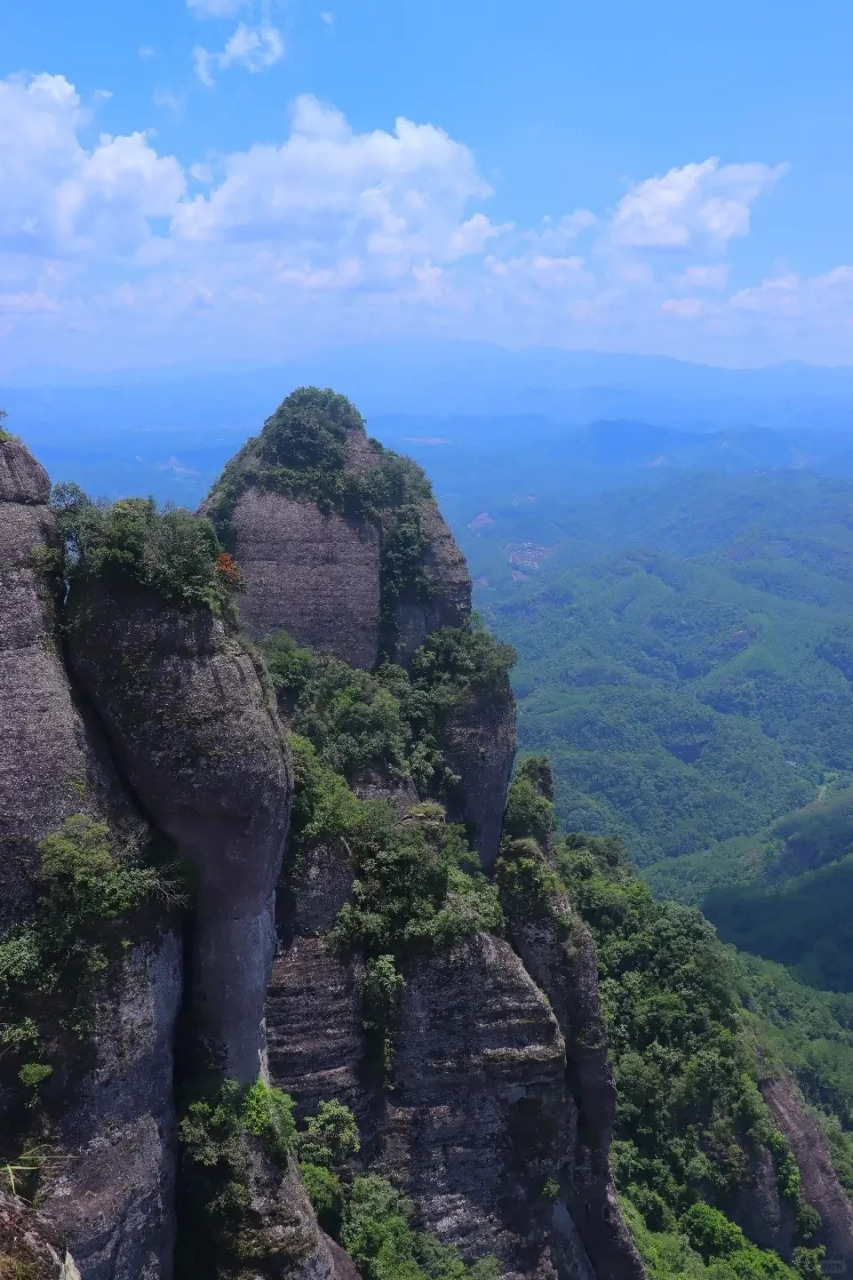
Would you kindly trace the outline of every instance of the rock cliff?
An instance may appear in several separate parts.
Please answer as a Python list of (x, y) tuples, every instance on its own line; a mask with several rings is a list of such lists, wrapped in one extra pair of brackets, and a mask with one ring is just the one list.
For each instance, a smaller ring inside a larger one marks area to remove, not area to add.
[(853, 1267), (853, 1205), (834, 1168), (827, 1141), (815, 1116), (809, 1112), (794, 1080), (788, 1075), (763, 1081), (762, 1092), (775, 1122), (790, 1144), (798, 1163), (803, 1196), (820, 1214), (821, 1224), (816, 1234), (816, 1242), (825, 1247), (827, 1264), (824, 1269), (827, 1274), (844, 1274)]
[[(83, 1280), (237, 1280), (238, 1276), (355, 1280), (357, 1269), (321, 1223), (373, 1274), (353, 1227), (316, 1197), (318, 1185), (345, 1201), (349, 1186), (396, 1187), (429, 1249), (451, 1248), (457, 1270), (491, 1256), (494, 1274), (581, 1280), (642, 1276), (611, 1189), (608, 1154), (613, 1098), (591, 946), (563, 898), (533, 923), (497, 885), (504, 805), (515, 748), (514, 706), (506, 675), (509, 654), (471, 624), (468, 570), (419, 470), (371, 441), (353, 407), (331, 392), (292, 395), (230, 465), (205, 506), (229, 553), (204, 519), (132, 499), (99, 509), (72, 491), (48, 506), (48, 477), (18, 443), (0, 442), (0, 706), (9, 730), (0, 743), (1, 941), (0, 994), (16, 1021), (12, 1066), (0, 1058), (0, 1098), (11, 1159), (38, 1142), (41, 1165), (24, 1169), (46, 1215), (43, 1223), (17, 1201), (2, 1204), (16, 1263)], [(293, 833), (289, 835), (295, 771), (266, 665), (239, 628), (260, 639), (289, 632), (297, 642), (350, 663), (372, 687), (370, 709), (339, 681), (335, 714), (315, 743), (298, 739)], [(55, 986), (29, 1017), (28, 993), (3, 983), (32, 943), (50, 973), (52, 926), (84, 975), (70, 997)], [(350, 1108), (362, 1137), (336, 1172), (305, 1141), (317, 1116), (334, 1103)], [(355, 760), (346, 779), (328, 761)], [(300, 1154), (314, 1208), (303, 1187), (294, 1152)]]
[(285, 630), (300, 644), (333, 654), (357, 667), (371, 669), (385, 652), (406, 664), (429, 633), (441, 626), (456, 626), (470, 613), (471, 585), (465, 562), (432, 497), (422, 471), (368, 439), (361, 416), (342, 397), (303, 389), (288, 397), (255, 438), (231, 461), (203, 507), (236, 557), (245, 581), (238, 608), (245, 628), (256, 640)]
[(287, 748), (272, 702), (251, 654), (223, 620), (207, 608), (192, 612), (168, 607), (151, 592), (97, 582), (72, 592), (69, 609), (68, 644), (71, 668), (80, 687), (99, 716), (123, 772), (142, 806), (195, 870), (197, 879), (189, 954), (189, 1011), (193, 1034), (207, 1062), (239, 1081), (256, 1080), (264, 1054), (263, 1007), (274, 948), (274, 895), (286, 840), (291, 788)]
[[(13, 1021), (7, 1003), (0, 1010), (4, 1035), (27, 1032), (24, 1061), (35, 1057), (47, 1076), (36, 1108), (16, 1073), (22, 1054), (0, 1056), (0, 1161), (39, 1164), (39, 1155), (21, 1160), (21, 1153), (49, 1148), (54, 1153), (43, 1173), (41, 1199), (61, 1239), (71, 1247), (87, 1280), (131, 1280), (170, 1276), (174, 1241), (174, 1170), (176, 1116), (172, 1091), (172, 1049), (179, 1003), (181, 956), (175, 931), (157, 919), (149, 921), (145, 937), (134, 939), (99, 991), (92, 1029), (82, 1038), (56, 1022), (50, 1008), (37, 1029), (38, 1007)], [(144, 840), (146, 828), (119, 782), (94, 728), (82, 715), (67, 678), (59, 646), (56, 610), (44, 567), (58, 536), (48, 504), (49, 482), (44, 471), (19, 443), (0, 442), (0, 785), (0, 934), (13, 946), (25, 923), (35, 917), (40, 883), (40, 843), (78, 813)], [(64, 997), (61, 985), (53, 1003)]]

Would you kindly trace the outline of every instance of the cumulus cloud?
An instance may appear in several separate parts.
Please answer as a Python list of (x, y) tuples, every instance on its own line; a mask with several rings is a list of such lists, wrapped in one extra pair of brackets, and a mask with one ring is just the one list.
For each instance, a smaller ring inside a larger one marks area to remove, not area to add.
[(677, 277), (675, 283), (686, 290), (702, 290), (715, 291), (725, 289), (728, 283), (730, 272), (730, 264), (722, 263), (708, 265), (695, 265), (689, 267)]
[(281, 145), (258, 145), (223, 158), (219, 177), (208, 192), (180, 203), (173, 224), (175, 238), (183, 242), (217, 244), (234, 252), (264, 246), (274, 255), (280, 279), (311, 288), (375, 279), (394, 280), (428, 263), (450, 262), (477, 252), (500, 231), (481, 211), (465, 217), (470, 202), (491, 194), (469, 150), (436, 127), (398, 119), (393, 131), (355, 132), (340, 111), (306, 95), (295, 102), (290, 135)]
[(730, 304), (734, 310), (786, 317), (817, 318), (821, 316), (838, 317), (840, 306), (849, 309), (853, 304), (853, 266), (843, 265), (813, 277), (804, 277), (794, 271), (765, 279), (760, 284), (740, 290), (731, 297)]
[(213, 87), (216, 70), (222, 71), (238, 65), (253, 73), (258, 73), (274, 65), (284, 57), (285, 49), (283, 34), (276, 27), (268, 24), (249, 26), (241, 21), (220, 52), (213, 52), (201, 46), (196, 47), (193, 53), (195, 71), (201, 81), (208, 87)]
[(73, 86), (62, 76), (40, 75), (28, 80), (0, 80), (0, 249), (41, 258), (84, 254), (99, 257), (109, 254), (132, 255), (152, 234), (151, 219), (171, 217), (186, 185), (182, 167), (174, 157), (158, 155), (147, 132), (115, 137), (103, 133), (92, 148), (83, 147), (78, 134), (90, 121)]
[(771, 166), (761, 163), (722, 165), (719, 159), (712, 157), (701, 163), (691, 163), (633, 185), (618, 204), (609, 227), (609, 241), (616, 246), (645, 249), (687, 249), (696, 244), (724, 245), (732, 238), (749, 234), (751, 208), (759, 196), (776, 182), (786, 170), (786, 165)]
[[(789, 353), (807, 330), (853, 343), (853, 266), (842, 266), (809, 279), (792, 272), (731, 290), (725, 248), (734, 236), (747, 234), (753, 202), (779, 178), (780, 168), (704, 161), (634, 185), (606, 218), (584, 209), (521, 227), (489, 215), (492, 191), (469, 148), (435, 125), (399, 118), (391, 127), (357, 130), (339, 110), (308, 95), (297, 100), (280, 140), (178, 161), (146, 130), (96, 135), (94, 114), (62, 75), (0, 80), (0, 322), (6, 351), (30, 334), (33, 349), (59, 350), (75, 335), (93, 351), (123, 343), (122, 361), (140, 351), (234, 354), (237, 348), (271, 355), (287, 339), (331, 341), (410, 331), (518, 342), (568, 343), (692, 353), (702, 336), (735, 342), (754, 334), (790, 336)], [(211, 69), (271, 55), (245, 35), (229, 41)], [(178, 103), (161, 94), (160, 105), (170, 110)]]

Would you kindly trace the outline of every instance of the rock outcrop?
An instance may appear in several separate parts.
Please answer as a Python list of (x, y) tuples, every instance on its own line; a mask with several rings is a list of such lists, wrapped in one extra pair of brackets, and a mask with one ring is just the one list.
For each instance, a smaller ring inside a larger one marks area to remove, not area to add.
[(447, 955), (416, 962), (406, 973), (381, 1163), (414, 1199), (428, 1228), (470, 1258), (492, 1253), (510, 1270), (529, 1275), (547, 1274), (549, 1261), (558, 1265), (559, 1254), (566, 1253), (572, 1265), (558, 1266), (558, 1274), (586, 1279), (596, 1275), (572, 1226), (560, 1213), (560, 1173), (574, 1152), (577, 1112), (566, 1087), (565, 1043), (552, 1011), (518, 957), (504, 940), (481, 934)]
[[(176, 1121), (172, 1090), (172, 1053), (181, 981), (180, 947), (174, 931), (158, 927), (142, 945), (131, 947), (119, 972), (111, 975), (106, 999), (99, 1004), (93, 1037), (57, 1062), (43, 1097), (48, 1141), (60, 1153), (43, 1185), (41, 1201), (75, 1255), (86, 1280), (168, 1280), (174, 1243), (174, 1154)], [(17, 441), (0, 442), (0, 789), (0, 935), (27, 919), (34, 907), (40, 841), (77, 812), (138, 833), (145, 829), (73, 697), (58, 644), (54, 601), (39, 561), (56, 545), (55, 523), (47, 505), (50, 484), (44, 471)], [(20, 1106), (19, 1087), (0, 1070), (0, 1157), (13, 1160), (21, 1149), (34, 1144), (28, 1128), (32, 1118)]]
[[(330, 496), (318, 497), (314, 454), (303, 460), (281, 449), (279, 434), (300, 411), (304, 393), (297, 392), (282, 404), (261, 433), (234, 458), (202, 507), (226, 537), (245, 580), (238, 607), (244, 628), (257, 640), (285, 630), (300, 644), (338, 657), (356, 667), (372, 670), (384, 650), (406, 665), (429, 633), (441, 626), (459, 626), (471, 612), (471, 583), (465, 562), (429, 491), (426, 480), (411, 463), (414, 491), (407, 493), (405, 484), (379, 477), (372, 493), (371, 478), (392, 455), (368, 438), (358, 414), (349, 405), (338, 433), (342, 447), (326, 462), (325, 482)], [(414, 562), (406, 566), (411, 585), (397, 583), (388, 591), (392, 571), (385, 549), (399, 506), (417, 511), (421, 545)], [(370, 496), (360, 501), (341, 497), (351, 479), (359, 481)], [(283, 485), (281, 467), (289, 468), (287, 485)], [(231, 493), (226, 502), (221, 495), (228, 485)]]
[(0, 724), (0, 840), (4, 849), (0, 865), (0, 933), (22, 918), (35, 893), (38, 842), (80, 809), (92, 811), (90, 796), (94, 763), (87, 745), (84, 727), (73, 701), (58, 646), (55, 610), (44, 574), (35, 563), (56, 543), (56, 532), (47, 504), (51, 486), (46, 473), (19, 442), (8, 440), (0, 443)]
[(763, 1081), (762, 1093), (778, 1128), (787, 1138), (799, 1166), (802, 1196), (819, 1212), (822, 1223), (814, 1241), (827, 1249), (824, 1270), (829, 1274), (843, 1274), (853, 1268), (853, 1205), (835, 1171), (826, 1139), (817, 1120), (807, 1109), (795, 1081), (788, 1075)]
[(595, 948), (588, 930), (575, 914), (567, 895), (557, 892), (542, 913), (524, 913), (513, 902), (504, 901), (510, 939), (533, 981), (547, 998), (561, 1032), (565, 1048), (566, 1089), (576, 1112), (573, 1149), (561, 1169), (562, 1188), (569, 1212), (595, 1268), (595, 1274), (618, 1280), (641, 1280), (644, 1271), (619, 1211), (610, 1173), (609, 1151), (616, 1106), (616, 1092), (607, 1052), (607, 1036), (600, 1004)]
[(443, 733), (442, 744), (447, 765), (460, 780), (447, 799), (450, 819), (466, 824), (472, 845), (485, 868), (490, 870), (497, 858), (500, 844), (502, 816), (516, 749), (516, 710), (508, 679), (499, 686), (484, 693), (473, 687), (465, 692), (452, 712)]
[[(493, 1253), (511, 1276), (563, 1280), (641, 1280), (642, 1271), (612, 1193), (607, 1156), (614, 1103), (590, 940), (562, 899), (547, 918), (500, 917), (494, 887), (459, 869), (459, 845), (423, 844), (423, 857), (461, 917), (427, 943), (423, 931), (395, 950), (388, 1025), (394, 1053), (381, 1069), (367, 1058), (363, 977), (378, 950), (337, 950), (328, 936), (343, 906), (358, 900), (347, 810), (328, 838), (311, 837), (283, 867), (292, 791), (289, 751), (263, 665), (223, 607), (175, 601), (129, 565), (151, 569), (132, 511), (120, 512), (119, 545), (70, 575), (57, 645), (57, 605), (37, 563), (57, 544), (46, 476), (20, 445), (0, 443), (0, 709), (10, 730), (0, 741), (0, 935), (35, 906), (40, 841), (76, 812), (105, 821), (116, 831), (168, 841), (191, 870), (185, 900), (162, 909), (142, 940), (134, 937), (112, 972), (85, 1047), (57, 1066), (40, 1096), (59, 1158), (46, 1167), (39, 1186), (53, 1237), (15, 1204), (17, 1249), (40, 1249), (45, 1279), (73, 1275), (61, 1251), (69, 1247), (83, 1280), (170, 1280), (180, 1236), (176, 1094), (203, 1071), (251, 1085), (260, 1077), (292, 1094), (301, 1116), (332, 1098), (351, 1106), (362, 1130), (361, 1167), (383, 1173), (411, 1198), (417, 1226), (456, 1246), (467, 1261)], [(297, 393), (238, 456), (207, 506), (234, 551), (244, 587), (238, 603), (244, 627), (258, 638), (286, 629), (300, 643), (370, 669), (389, 651), (405, 666), (434, 631), (468, 623), (471, 587), (465, 564), (418, 471), (368, 439), (353, 408), (330, 393)], [(271, 1151), (247, 1119), (223, 1157), (196, 1135), (205, 1168), (233, 1159), (243, 1171), (233, 1273), (312, 1280), (358, 1280), (351, 1262), (320, 1230), (292, 1159)], [(488, 873), (494, 870), (515, 743), (515, 710), (509, 686), (441, 670), (449, 711), (437, 730), (446, 768), (460, 780), (447, 797), (448, 817), (464, 823)], [(418, 799), (405, 771), (369, 771), (352, 788), (365, 797), (391, 799), (391, 814), (365, 804), (357, 813), (374, 816), (378, 859), (400, 853), (394, 842)], [(379, 902), (374, 937), (393, 950), (409, 917), (386, 933)], [(467, 627), (447, 644), (465, 660), (479, 651)], [(0, 1070), (0, 1118), (17, 1105)], [(210, 570), (218, 550), (207, 526), (205, 534)], [(439, 868), (446, 848), (457, 861)]]
[(69, 615), (69, 657), (76, 680), (100, 718), (120, 766), (141, 804), (195, 869), (197, 879), (190, 951), (189, 1000), (193, 1037), (208, 1064), (245, 1083), (257, 1078), (264, 1056), (263, 1007), (274, 951), (274, 896), (286, 841), (292, 785), (288, 751), (269, 690), (265, 687), (254, 658), (222, 619), (207, 609), (189, 613), (168, 607), (151, 593), (98, 583), (73, 592)]
[(303, 646), (330, 653), (358, 668), (371, 669), (378, 662), (380, 639), (380, 532), (374, 525), (332, 512), (324, 513), (313, 503), (251, 486), (238, 500), (233, 516), (235, 554), (245, 583), (239, 602), (241, 623), (255, 640), (286, 630)]
[(0, 1192), (0, 1276), (23, 1280), (82, 1280), (72, 1256), (66, 1251), (54, 1224), (47, 1221), (30, 1206), (15, 1196)]

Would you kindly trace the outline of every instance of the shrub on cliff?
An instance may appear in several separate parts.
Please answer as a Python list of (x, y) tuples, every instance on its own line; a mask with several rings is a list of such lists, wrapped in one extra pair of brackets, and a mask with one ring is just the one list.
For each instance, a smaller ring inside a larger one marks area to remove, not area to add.
[(409, 1205), (387, 1180), (375, 1174), (355, 1179), (345, 1215), (341, 1237), (343, 1245), (366, 1280), (497, 1280), (503, 1269), (494, 1257), (482, 1258), (469, 1267), (464, 1263), (455, 1249), (441, 1244), (435, 1237), (416, 1232), (411, 1225)]
[(94, 502), (75, 485), (55, 485), (50, 503), (58, 515), (64, 550), (61, 572), (70, 581), (108, 576), (125, 578), (159, 593), (164, 600), (183, 608), (206, 606), (220, 612), (240, 583), (239, 573), (230, 556), (222, 550), (212, 523), (180, 508), (158, 508), (153, 499), (124, 499), (110, 504)]
[[(785, 1138), (776, 1132), (757, 1086), (755, 1049), (740, 1001), (732, 957), (697, 910), (654, 900), (615, 840), (571, 835), (558, 844), (558, 867), (575, 906), (594, 935), (618, 1097), (612, 1156), (616, 1183), (643, 1215), (646, 1229), (663, 1236), (687, 1229), (694, 1247), (713, 1266), (708, 1275), (727, 1280), (747, 1276), (762, 1280), (794, 1276), (775, 1254), (754, 1250), (725, 1214), (749, 1174), (752, 1159), (762, 1145), (774, 1158), (779, 1194), (791, 1202), (799, 1221), (801, 1274), (810, 1274), (814, 1251), (804, 1248), (815, 1228), (815, 1214), (802, 1202), (795, 1165)], [(705, 1275), (704, 1270), (668, 1271), (662, 1267), (654, 1275)]]
[(475, 620), (460, 627), (438, 629), (415, 654), (411, 675), (394, 663), (383, 662), (374, 673), (353, 669), (342, 661), (298, 647), (285, 632), (265, 640), (261, 646), (281, 703), (295, 731), (311, 741), (325, 765), (353, 782), (372, 769), (392, 780), (411, 778), (421, 795), (440, 796), (459, 781), (444, 764), (441, 743), (449, 718), (471, 690), (490, 692), (505, 687), (515, 654), (511, 648), (496, 641), (481, 622)]
[(57, 1065), (65, 1066), (70, 1040), (80, 1041), (92, 1033), (97, 1002), (109, 989), (110, 974), (124, 953), (131, 937), (140, 937), (152, 928), (152, 909), (157, 899), (177, 900), (178, 890), (172, 874), (146, 862), (146, 850), (132, 844), (121, 844), (107, 825), (77, 813), (41, 842), (37, 902), (29, 920), (8, 932), (0, 943), (0, 1054), (4, 1067), (29, 1092), (32, 1105)]
[(431, 487), (419, 465), (384, 449), (375, 440), (373, 465), (363, 470), (347, 468), (348, 433), (362, 430), (365, 422), (349, 400), (329, 389), (302, 386), (287, 397), (265, 423), (260, 435), (251, 439), (227, 465), (212, 490), (208, 503), (209, 515), (227, 544), (233, 536), (231, 521), (237, 501), (248, 488), (255, 487), (315, 502), (322, 510), (381, 523), (385, 512), (431, 497)]

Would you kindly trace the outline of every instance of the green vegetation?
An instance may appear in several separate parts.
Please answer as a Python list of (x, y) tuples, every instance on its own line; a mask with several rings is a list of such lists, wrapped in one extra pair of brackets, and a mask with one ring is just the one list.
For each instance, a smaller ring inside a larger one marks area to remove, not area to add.
[(230, 523), (237, 500), (250, 486), (314, 501), (322, 510), (380, 523), (384, 512), (413, 505), (431, 496), (431, 488), (421, 468), (408, 459), (383, 449), (375, 440), (368, 443), (375, 456), (365, 470), (347, 467), (350, 432), (363, 430), (364, 420), (351, 403), (344, 397), (328, 390), (303, 386), (289, 395), (265, 423), (260, 435), (251, 439), (228, 464), (211, 492), (207, 509), (227, 546), (234, 535)]
[(8, 415), (6, 411), (0, 408), (0, 444), (13, 438), (4, 425)]
[(781, 815), (813, 800), (820, 785), (843, 788), (853, 768), (853, 665), (850, 517), (853, 485), (793, 472), (745, 476), (678, 475), (642, 489), (568, 501), (552, 493), (461, 536), (477, 584), (477, 602), (499, 634), (518, 645), (520, 660), (515, 676), (521, 747), (551, 756), (557, 782), (557, 810), (564, 829), (619, 835), (640, 863), (692, 854), (736, 838), (755, 836)]
[(786, 1277), (794, 1274), (775, 1258), (749, 1246), (728, 1215), (760, 1146), (773, 1155), (780, 1194), (794, 1206), (801, 1233), (800, 1275), (807, 1276), (816, 1259), (808, 1244), (815, 1227), (815, 1214), (801, 1199), (797, 1169), (784, 1138), (775, 1129), (757, 1085), (756, 1035), (761, 1023), (744, 1007), (743, 978), (735, 955), (720, 943), (711, 927), (694, 908), (654, 900), (613, 839), (568, 836), (557, 843), (558, 870), (578, 911), (593, 933), (597, 948), (602, 1001), (608, 1026), (618, 1094), (612, 1158), (617, 1186), (643, 1220), (637, 1235), (655, 1278), (685, 1274), (735, 1280), (741, 1276)]
[(437, 629), (414, 656), (411, 673), (386, 661), (373, 673), (358, 671), (339, 660), (299, 648), (284, 632), (261, 645), (273, 682), (294, 731), (312, 741), (323, 765), (355, 784), (374, 770), (392, 781), (410, 780), (423, 796), (441, 796), (458, 781), (444, 764), (441, 747), (448, 720), (470, 690), (487, 691), (503, 685), (515, 656), (511, 647), (496, 642), (476, 618), (462, 627)]
[[(80, 814), (67, 819), (60, 830), (40, 842), (39, 896), (31, 919), (8, 932), (0, 944), (0, 1053), (6, 1049), (20, 1065), (17, 1073), (22, 1084), (32, 1089), (46, 1081), (68, 1035), (79, 1038), (89, 1034), (93, 1004), (107, 983), (111, 967), (122, 957), (129, 934), (136, 934), (158, 900), (175, 899), (176, 889), (170, 873), (146, 861), (142, 848), (120, 845), (107, 825)], [(49, 1061), (32, 1061), (34, 1054)]]
[(353, 1113), (336, 1101), (324, 1101), (298, 1132), (290, 1097), (259, 1082), (243, 1089), (228, 1080), (190, 1103), (181, 1122), (183, 1222), (188, 1223), (179, 1246), (179, 1274), (185, 1279), (266, 1274), (265, 1262), (277, 1276), (282, 1265), (294, 1266), (304, 1259), (306, 1236), (296, 1220), (281, 1222), (281, 1206), (277, 1206), (274, 1219), (264, 1224), (251, 1204), (256, 1185), (269, 1185), (269, 1171), (260, 1170), (254, 1157), (256, 1144), (268, 1162), (282, 1176), (287, 1176), (297, 1158), (302, 1181), (323, 1228), (348, 1251), (366, 1280), (497, 1280), (501, 1268), (489, 1257), (467, 1268), (455, 1250), (412, 1228), (410, 1208), (388, 1180), (372, 1174), (353, 1176), (351, 1161), (360, 1149), (360, 1137)]
[(853, 854), (853, 789), (847, 787), (836, 790), (828, 789), (812, 804), (784, 816), (754, 837), (739, 837), (681, 859), (665, 859), (650, 865), (644, 873), (656, 894), (700, 905), (726, 941), (790, 966), (800, 980), (818, 988), (841, 991), (853, 989), (853, 970), (850, 959), (851, 933), (847, 909)]
[(265, 646), (265, 656), (280, 699), (291, 719), (295, 782), (290, 845), (290, 874), (296, 883), (313, 847), (342, 841), (355, 876), (352, 900), (341, 911), (332, 936), (338, 947), (359, 951), (364, 959), (363, 1010), (370, 1060), (386, 1074), (390, 1070), (394, 1016), (402, 987), (401, 967), (413, 954), (445, 948), (482, 928), (501, 929), (502, 918), (495, 891), (479, 870), (461, 827), (446, 823), (443, 808), (433, 800), (423, 800), (401, 820), (388, 802), (359, 800), (350, 787), (374, 773), (388, 783), (411, 781), (422, 795), (439, 796), (458, 780), (444, 767), (440, 746), (447, 719), (471, 686), (486, 688), (505, 678), (511, 651), (494, 643), (480, 625), (437, 631), (415, 656), (411, 675), (387, 662), (372, 674), (353, 670), (344, 663), (297, 648), (286, 635), (276, 637)]
[(277, 1241), (268, 1237), (263, 1228), (252, 1208), (253, 1179), (263, 1180), (256, 1167), (258, 1155), (282, 1172), (287, 1172), (297, 1139), (291, 1097), (258, 1081), (241, 1089), (234, 1081), (226, 1081), (189, 1103), (180, 1124), (182, 1225), (178, 1251), (178, 1273), (183, 1277), (236, 1277), (269, 1258), (294, 1264), (300, 1261), (300, 1241), (292, 1223), (285, 1223)]
[(412, 1229), (408, 1205), (387, 1180), (376, 1175), (355, 1178), (343, 1223), (341, 1241), (365, 1280), (497, 1280), (503, 1270), (495, 1258), (486, 1257), (467, 1267), (454, 1248), (440, 1244), (435, 1238)]
[(815, 871), (804, 873), (777, 887), (749, 886), (712, 890), (704, 899), (703, 910), (719, 929), (722, 937), (740, 948), (789, 966), (794, 976), (814, 987), (836, 991), (853, 991), (853, 923), (849, 907), (853, 899), (853, 859), (852, 855)]
[(360, 950), (365, 960), (364, 1017), (371, 1059), (386, 1072), (390, 1065), (393, 1012), (401, 986), (398, 964), (417, 951), (440, 949), (483, 927), (500, 927), (500, 913), (493, 890), (477, 867), (460, 828), (447, 824), (441, 807), (433, 802), (419, 804), (401, 822), (390, 805), (382, 801), (359, 801), (343, 778), (324, 766), (310, 741), (293, 736), (295, 787), (291, 837), (292, 875), (298, 880), (299, 870), (314, 846), (342, 840), (355, 875), (353, 900), (341, 910), (332, 938), (342, 948)]
[(223, 551), (211, 522), (178, 507), (159, 510), (152, 499), (124, 499), (111, 504), (94, 503), (75, 485), (54, 486), (51, 503), (58, 515), (64, 550), (59, 572), (69, 581), (105, 577), (129, 579), (140, 586), (154, 590), (170, 603), (188, 609), (207, 606), (217, 613), (228, 607), (231, 593), (240, 586), (239, 574), (230, 555)]

